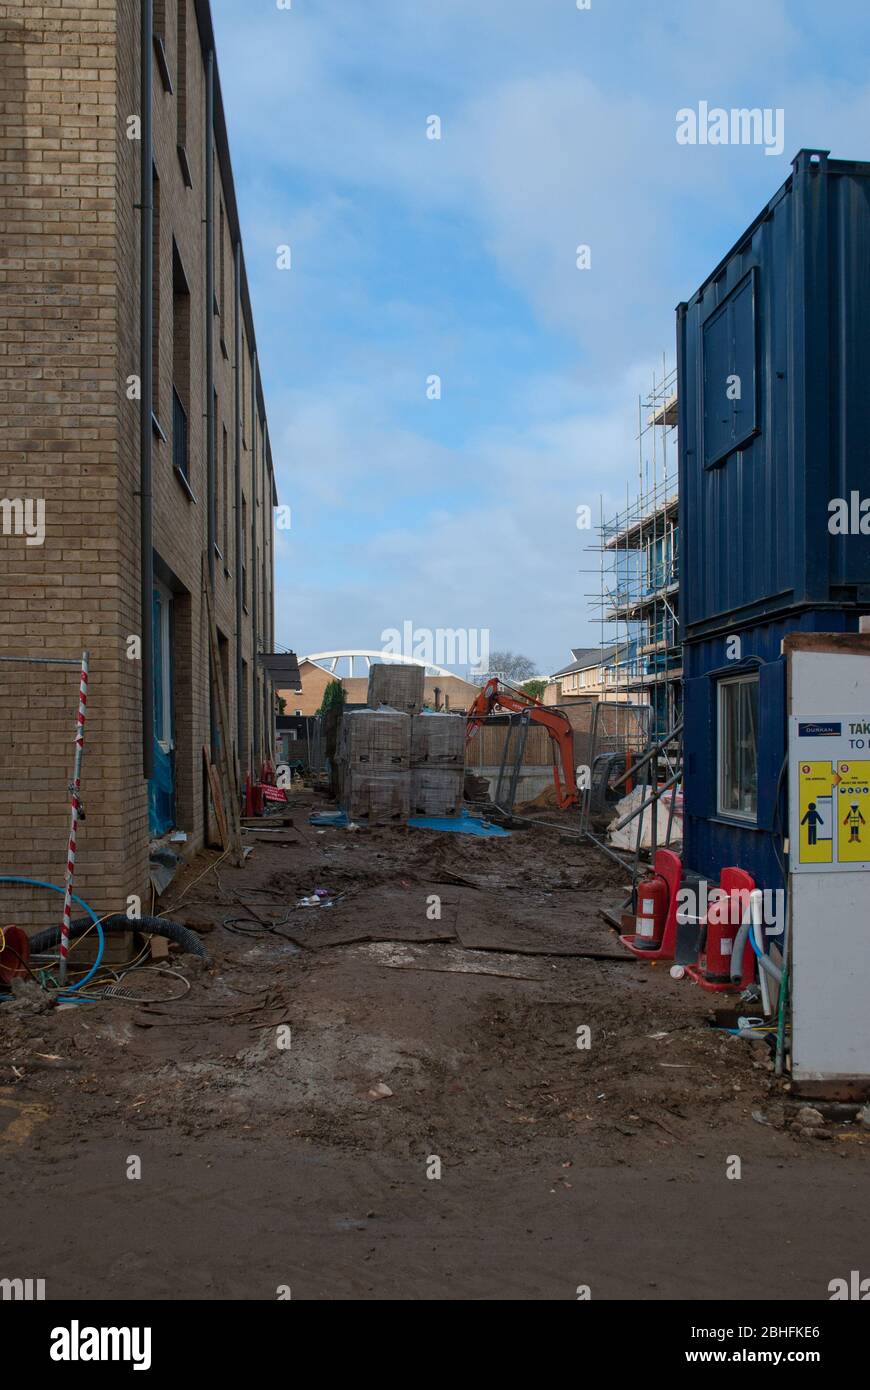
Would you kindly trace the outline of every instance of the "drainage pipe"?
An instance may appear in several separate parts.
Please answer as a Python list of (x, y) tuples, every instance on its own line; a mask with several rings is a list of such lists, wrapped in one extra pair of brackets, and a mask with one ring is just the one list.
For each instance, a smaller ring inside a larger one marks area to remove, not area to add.
[(216, 528), (215, 463), (214, 357), (214, 311), (215, 289), (214, 238), (214, 52), (210, 49), (206, 62), (205, 196), (206, 288), (206, 403), (207, 523), (208, 574), (212, 590), (214, 589)]
[(242, 493), (241, 460), (242, 435), (241, 420), (242, 335), (241, 328), (241, 244), (237, 240), (234, 253), (235, 343), (235, 570), (236, 587), (235, 598), (236, 616), (237, 762), (243, 774), (249, 770), (244, 747), (244, 731), (245, 715), (243, 691), (242, 614)]
[[(214, 230), (214, 51), (210, 48), (206, 60), (205, 195), (206, 294), (205, 317), (206, 393), (205, 409), (206, 429), (207, 501), (207, 568), (210, 590), (214, 595), (216, 566), (215, 551), (217, 533), (215, 435), (217, 425), (214, 395), (214, 315), (215, 293)], [(217, 760), (218, 738), (215, 687), (217, 672), (213, 670), (210, 655), (207, 659), (209, 674), (209, 716), (211, 760)], [(206, 826), (208, 822), (208, 801), (205, 797), (203, 819)]]
[(750, 937), (752, 948), (759, 961), (759, 981), (762, 997), (762, 1007), (765, 1017), (770, 1016), (771, 1010), (770, 988), (764, 965), (764, 949), (762, 931), (763, 918), (762, 895), (761, 890), (755, 890), (750, 893), (749, 903)]
[(255, 351), (252, 363), (252, 477), (251, 500), (251, 551), (250, 558), (251, 596), (253, 733), (254, 762), (258, 773), (262, 758), (258, 650), (257, 510), (258, 430), (257, 395), (258, 359)]
[(141, 121), (140, 184), (140, 558), (140, 582), (142, 756), (143, 778), (150, 779), (153, 774), (154, 704), (153, 657), (153, 535), (152, 498), (153, 334), (153, 251), (154, 229), (153, 188), (152, 55), (153, 0), (140, 0), (140, 117)]
[(741, 963), (744, 949), (748, 939), (759, 962), (759, 967), (778, 983), (782, 980), (782, 971), (770, 958), (760, 945), (754, 928), (761, 925), (761, 911), (760, 907), (762, 896), (760, 890), (754, 890), (750, 895), (750, 900), (745, 917), (734, 940), (731, 961), (731, 982), (739, 982), (742, 977)]

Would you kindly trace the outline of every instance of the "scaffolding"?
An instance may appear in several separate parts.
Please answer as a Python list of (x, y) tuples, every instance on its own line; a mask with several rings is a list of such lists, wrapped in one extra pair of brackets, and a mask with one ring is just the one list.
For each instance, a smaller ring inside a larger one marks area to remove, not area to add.
[(638, 469), (636, 494), (631, 498), (631, 483), (627, 484), (625, 508), (607, 518), (601, 498), (597, 545), (589, 548), (599, 556), (597, 593), (588, 595), (599, 631), (604, 666), (602, 677), (607, 699), (651, 705), (651, 736), (661, 738), (680, 721), (682, 705), (681, 689), (682, 665), (679, 613), (679, 554), (677, 420), (677, 373), (663, 356), (661, 376), (654, 372), (649, 396), (638, 398)]

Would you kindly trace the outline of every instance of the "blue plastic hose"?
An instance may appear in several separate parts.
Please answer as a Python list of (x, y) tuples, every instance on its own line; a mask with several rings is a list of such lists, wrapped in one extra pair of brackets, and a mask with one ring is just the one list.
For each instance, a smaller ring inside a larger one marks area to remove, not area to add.
[[(63, 1002), (80, 1002), (76, 1000), (68, 1001), (68, 997), (83, 988), (95, 975), (99, 969), (104, 955), (105, 937), (100, 921), (96, 913), (89, 904), (75, 894), (71, 894), (72, 900), (81, 906), (91, 918), (96, 928), (98, 936), (98, 948), (96, 958), (91, 968), (85, 976), (75, 984), (64, 988), (64, 993), (57, 997)], [(66, 892), (65, 888), (48, 882), (19, 876), (0, 875), (0, 882), (17, 883), (47, 889), (62, 894)]]

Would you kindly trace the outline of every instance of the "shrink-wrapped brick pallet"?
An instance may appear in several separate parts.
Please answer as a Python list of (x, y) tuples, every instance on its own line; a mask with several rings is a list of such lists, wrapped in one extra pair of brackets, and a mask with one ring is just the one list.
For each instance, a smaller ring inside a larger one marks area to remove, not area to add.
[(345, 769), (367, 768), (371, 770), (386, 771), (406, 770), (410, 765), (411, 720), (407, 714), (391, 709), (346, 711), (342, 720), (337, 752), (339, 766)]
[(464, 780), (464, 768), (442, 768), (422, 767), (412, 769), (410, 773), (410, 810), (412, 815), (439, 816), (458, 816), (462, 804)]
[(465, 759), (466, 718), (456, 714), (424, 712), (413, 717), (411, 723), (411, 767), (426, 767), (463, 768)]
[(366, 767), (347, 767), (343, 769), (341, 803), (343, 809), (351, 821), (365, 820), (370, 825), (408, 821), (410, 798), (410, 772), (406, 769), (399, 771), (372, 770)]
[(371, 709), (376, 710), (383, 705), (410, 715), (418, 714), (423, 707), (425, 670), (423, 666), (385, 662), (372, 665), (369, 672), (367, 703)]

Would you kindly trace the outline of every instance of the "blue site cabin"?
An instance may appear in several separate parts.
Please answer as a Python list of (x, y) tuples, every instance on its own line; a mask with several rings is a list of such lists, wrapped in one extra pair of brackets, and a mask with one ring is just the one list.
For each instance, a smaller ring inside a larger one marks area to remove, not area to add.
[(870, 613), (870, 164), (829, 159), (827, 152), (802, 150), (787, 181), (691, 299), (677, 308), (681, 565), (680, 607), (684, 646), (685, 867), (715, 881), (728, 864), (747, 870), (764, 889), (785, 887), (783, 837), (787, 834), (785, 765), (787, 738), (784, 638), (790, 631), (857, 633), (861, 616)]

